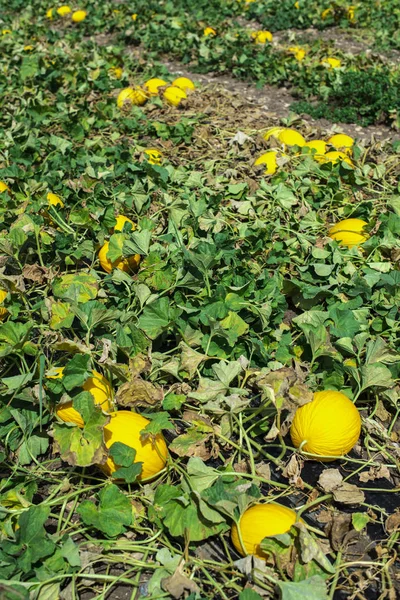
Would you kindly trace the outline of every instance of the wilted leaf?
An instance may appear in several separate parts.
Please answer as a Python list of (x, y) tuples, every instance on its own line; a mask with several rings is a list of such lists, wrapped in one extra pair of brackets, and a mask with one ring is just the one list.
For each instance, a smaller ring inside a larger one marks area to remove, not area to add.
[(130, 501), (120, 490), (115, 484), (109, 484), (98, 493), (99, 503), (97, 504), (89, 500), (84, 500), (79, 506), (77, 511), (86, 525), (92, 526), (101, 531), (110, 537), (114, 537), (124, 532), (126, 526), (132, 525), (132, 506)]
[(320, 576), (315, 576), (300, 582), (287, 582), (279, 581), (277, 584), (281, 593), (281, 600), (328, 600), (328, 595), (325, 581)]
[(182, 597), (186, 591), (196, 594), (200, 592), (200, 588), (198, 586), (193, 580), (189, 579), (183, 571), (183, 564), (180, 564), (177, 568), (175, 572), (170, 577), (163, 579), (162, 584), (162, 588), (170, 594), (173, 598), (178, 599)]
[(111, 417), (104, 415), (100, 407), (94, 404), (93, 396), (88, 392), (83, 392), (74, 399), (73, 406), (82, 416), (84, 421), (84, 426), (82, 429), (76, 426), (65, 424), (54, 423), (53, 430), (53, 435), (55, 442), (55, 450), (59, 451), (62, 459), (71, 465), (84, 467), (94, 464), (100, 464), (104, 463), (107, 457), (107, 449), (104, 443), (103, 436), (103, 429), (105, 424), (109, 422)]
[(162, 390), (151, 383), (139, 377), (135, 377), (133, 380), (125, 383), (119, 388), (115, 398), (116, 404), (125, 407), (148, 406), (153, 406), (163, 401), (163, 394)]

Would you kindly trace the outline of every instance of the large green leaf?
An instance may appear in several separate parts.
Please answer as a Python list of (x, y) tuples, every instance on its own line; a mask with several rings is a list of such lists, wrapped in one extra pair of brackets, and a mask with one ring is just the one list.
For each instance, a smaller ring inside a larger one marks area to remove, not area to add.
[(99, 503), (95, 503), (89, 500), (82, 501), (77, 510), (82, 519), (85, 524), (93, 527), (111, 537), (119, 535), (125, 531), (127, 526), (132, 525), (132, 505), (130, 501), (117, 486), (113, 484), (109, 484), (100, 491), (98, 495)]

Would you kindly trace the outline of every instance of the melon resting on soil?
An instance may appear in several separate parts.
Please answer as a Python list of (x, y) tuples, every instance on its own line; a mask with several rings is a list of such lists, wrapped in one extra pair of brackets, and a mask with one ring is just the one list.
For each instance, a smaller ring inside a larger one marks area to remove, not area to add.
[(295, 447), (317, 456), (322, 460), (328, 461), (347, 454), (354, 446), (359, 438), (361, 430), (361, 420), (359, 412), (352, 401), (341, 392), (328, 390), (315, 393), (311, 402), (302, 406), (297, 409), (290, 431), (291, 437)]

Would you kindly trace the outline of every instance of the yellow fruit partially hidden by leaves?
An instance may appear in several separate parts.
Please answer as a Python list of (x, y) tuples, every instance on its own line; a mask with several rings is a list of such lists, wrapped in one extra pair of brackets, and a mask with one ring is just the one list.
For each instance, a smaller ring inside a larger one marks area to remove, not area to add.
[(252, 32), (251, 36), (256, 44), (264, 44), (267, 42), (272, 42), (273, 36), (271, 32), (266, 30), (262, 31), (258, 31)]
[(293, 510), (277, 503), (270, 503), (268, 504), (257, 504), (247, 509), (240, 518), (239, 526), (244, 549), (241, 544), (237, 525), (233, 524), (231, 531), (231, 536), (232, 542), (236, 550), (243, 556), (247, 554), (254, 555), (264, 560), (266, 557), (260, 546), (261, 541), (266, 537), (274, 536), (287, 533), (297, 520), (297, 515)]
[(283, 144), (290, 146), (294, 146), (296, 145), (300, 147), (305, 146), (306, 142), (305, 138), (298, 132), (292, 129), (284, 129), (277, 135), (277, 139)]
[(134, 21), (136, 21), (138, 16), (138, 15), (139, 14), (135, 13), (131, 15), (131, 19)]
[(304, 145), (305, 148), (309, 148), (311, 150), (316, 150), (316, 154), (319, 155), (324, 155), (326, 151), (327, 142), (326, 142), (322, 140), (311, 140)]
[(140, 88), (131, 88), (129, 87), (122, 90), (119, 94), (117, 100), (117, 107), (122, 108), (127, 104), (135, 105), (140, 106), (144, 104), (147, 100), (147, 96), (144, 90)]
[(3, 306), (2, 305), (4, 301), (7, 296), (7, 292), (4, 290), (0, 290), (0, 320), (3, 320), (6, 316), (8, 314), (8, 310)]
[(155, 96), (159, 93), (158, 92), (159, 88), (167, 85), (167, 82), (159, 78), (153, 78), (145, 82), (144, 86), (143, 86), (150, 95)]
[(7, 29), (3, 29), (2, 32), (3, 37), (5, 35), (11, 34), (12, 32), (11, 30)]
[(187, 98), (187, 93), (178, 87), (174, 86), (169, 86), (164, 92), (163, 96), (166, 101), (170, 104), (174, 106), (178, 106), (182, 100)]
[(330, 228), (328, 233), (331, 238), (337, 241), (340, 245), (344, 245), (350, 248), (357, 246), (363, 243), (368, 239), (368, 235), (363, 231), (367, 224), (363, 219), (351, 218), (340, 221)]
[(5, 182), (1, 181), (0, 182), (0, 193), (1, 193), (5, 191), (9, 191), (9, 187), (8, 186)]
[(120, 67), (111, 67), (108, 71), (109, 75), (115, 77), (113, 78), (120, 80), (123, 74), (123, 69)]
[(118, 215), (116, 218), (116, 224), (114, 227), (114, 232), (123, 231), (125, 223), (130, 223), (131, 225), (131, 229), (132, 231), (136, 229), (136, 225), (132, 220), (127, 217), (123, 215)]
[(304, 58), (306, 54), (306, 51), (302, 48), (297, 46), (293, 46), (288, 48), (288, 52), (294, 55), (294, 56), (298, 61), (302, 61)]
[(277, 152), (275, 151), (270, 151), (263, 154), (257, 158), (254, 164), (256, 166), (265, 165), (265, 174), (273, 175), (277, 169), (277, 162), (276, 158)]
[[(104, 428), (104, 437), (105, 443), (108, 449), (116, 442), (122, 443), (136, 450), (135, 462), (143, 462), (142, 471), (139, 477), (140, 480), (148, 479), (156, 476), (165, 466), (167, 460), (168, 454), (167, 446), (162, 435), (158, 433), (155, 437), (149, 436), (143, 436), (141, 433), (150, 421), (137, 413), (122, 410), (117, 412), (112, 413), (110, 422)], [(119, 468), (115, 463), (111, 455), (103, 465), (97, 465), (109, 476)]]
[(272, 137), (274, 137), (276, 140), (278, 136), (284, 129), (283, 127), (274, 127), (270, 129), (263, 135), (263, 138), (267, 141)]
[(339, 162), (345, 162), (351, 166), (353, 166), (353, 164), (350, 158), (345, 153), (337, 151), (330, 151), (324, 155), (320, 161), (321, 162), (330, 162), (334, 164), (338, 163)]
[(151, 164), (156, 165), (161, 165), (162, 163), (162, 159), (163, 157), (162, 152), (157, 149), (153, 149), (149, 148), (144, 150), (144, 155), (145, 153), (147, 157), (147, 161)]
[(214, 28), (210, 27), (206, 27), (203, 32), (203, 35), (207, 37), (210, 36), (215, 36), (216, 34), (216, 30)]
[(333, 57), (327, 57), (322, 60), (321, 63), (322, 64), (329, 67), (331, 69), (335, 69), (340, 67), (341, 65), (341, 60)]
[(338, 150), (342, 150), (348, 153), (351, 153), (351, 149), (356, 141), (352, 137), (345, 134), (335, 134), (328, 139), (328, 143)]
[(321, 14), (321, 19), (324, 20), (332, 13), (332, 8), (326, 8)]
[(193, 82), (193, 81), (188, 78), (184, 77), (178, 77), (172, 82), (172, 86), (178, 87), (179, 88), (185, 92), (195, 90), (195, 86)]
[[(113, 407), (112, 402), (112, 392), (111, 387), (107, 379), (101, 374), (95, 371), (92, 371), (92, 377), (89, 377), (85, 382), (81, 388), (85, 391), (90, 392), (93, 397), (95, 404), (101, 407), (103, 411), (108, 412), (112, 411)], [(58, 405), (56, 408), (56, 413), (59, 418), (65, 422), (75, 423), (78, 427), (84, 427), (84, 422), (79, 412), (73, 408), (73, 403), (71, 401)], [(49, 379), (59, 379), (63, 377), (64, 371), (63, 367), (54, 368), (55, 374), (46, 376)]]
[(351, 400), (341, 392), (335, 391), (323, 391), (315, 393), (312, 401), (298, 408), (295, 415), (290, 431), (291, 436), (294, 446), (319, 457), (333, 457), (331, 458), (322, 458), (319, 460), (328, 461), (333, 460), (337, 457), (346, 455), (353, 447), (359, 438), (361, 430), (361, 420), (359, 412)]
[(109, 242), (105, 242), (98, 254), (99, 259), (101, 267), (108, 273), (111, 273), (113, 269), (118, 269), (127, 272), (135, 271), (138, 269), (140, 262), (140, 255), (136, 254), (128, 258), (120, 258), (113, 262), (107, 257), (107, 255), (109, 248)]
[(72, 21), (76, 23), (82, 22), (82, 21), (86, 19), (87, 13), (86, 11), (82, 10), (76, 10), (72, 15)]
[(53, 14), (54, 8), (49, 8), (51, 9), (48, 9), (46, 13), (46, 17), (51, 20), (53, 18)]
[(64, 206), (64, 204), (60, 197), (53, 193), (49, 192), (47, 195), (47, 200), (50, 205), (55, 207), (58, 206), (61, 208), (65, 207)]
[(296, 1), (294, 4), (294, 8), (299, 9), (300, 9), (300, 6), (299, 1)]
[(67, 5), (63, 5), (58, 8), (57, 9), (57, 14), (61, 16), (65, 16), (70, 13), (72, 12), (70, 7)]

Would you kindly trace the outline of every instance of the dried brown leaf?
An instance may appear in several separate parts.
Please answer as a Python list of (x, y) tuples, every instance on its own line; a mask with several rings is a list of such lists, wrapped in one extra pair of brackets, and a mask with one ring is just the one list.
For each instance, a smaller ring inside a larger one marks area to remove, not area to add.
[(149, 406), (153, 406), (163, 401), (163, 393), (161, 389), (156, 387), (151, 383), (139, 377), (135, 377), (132, 381), (127, 382), (120, 387), (115, 397), (116, 404), (124, 407)]

